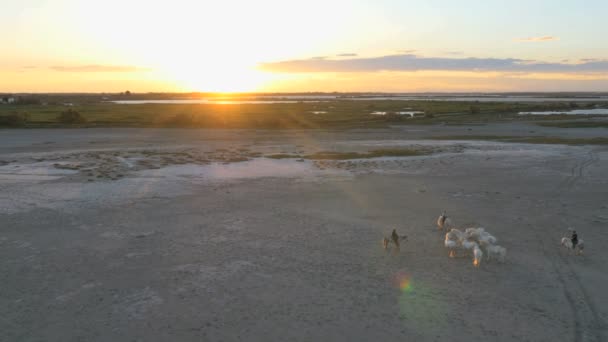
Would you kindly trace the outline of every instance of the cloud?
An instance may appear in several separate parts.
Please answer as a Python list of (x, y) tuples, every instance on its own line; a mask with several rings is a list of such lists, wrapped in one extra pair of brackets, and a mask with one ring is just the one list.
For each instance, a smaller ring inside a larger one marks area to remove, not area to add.
[(407, 50), (398, 50), (397, 53), (400, 54), (412, 54), (418, 51), (413, 49), (409, 49)]
[(444, 51), (443, 53), (447, 55), (464, 55), (464, 52), (460, 51)]
[(323, 72), (369, 72), (392, 71), (426, 71), (430, 70), (453, 71), (489, 71), (512, 72), (608, 72), (608, 60), (598, 60), (583, 62), (575, 64), (570, 63), (548, 62), (510, 58), (476, 58), (472, 57), (460, 58), (428, 57), (421, 57), (410, 54), (401, 54), (369, 58), (335, 59), (325, 59), (317, 60), (313, 59), (280, 61), (260, 64), (259, 68), (264, 71), (290, 73)]
[(359, 55), (355, 53), (344, 53), (336, 55), (338, 57), (356, 57)]
[(579, 59), (579, 61), (583, 63), (596, 62), (602, 61), (601, 59), (591, 58), (582, 58), (584, 59)]
[(50, 67), (50, 69), (61, 72), (132, 72), (145, 71), (149, 70), (149, 69), (132, 66), (124, 66), (102, 65), (84, 65), (80, 66), (54, 66)]
[(555, 41), (559, 40), (559, 37), (551, 36), (540, 36), (538, 37), (533, 37), (521, 38), (515, 39), (515, 41), (522, 42), (542, 42)]

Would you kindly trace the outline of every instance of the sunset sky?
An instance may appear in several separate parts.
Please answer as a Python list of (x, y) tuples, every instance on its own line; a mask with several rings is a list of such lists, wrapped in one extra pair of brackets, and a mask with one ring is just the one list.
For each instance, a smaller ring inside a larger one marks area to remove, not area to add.
[(444, 91), (608, 91), (608, 0), (571, 1), (415, 0), (336, 1), (324, 0), (290, 1), (286, 0), (230, 1), (183, 0), (159, 1), (3, 0), (0, 9), (0, 92), (110, 92), (128, 90), (139, 92), (158, 91), (373, 91), (397, 92)]

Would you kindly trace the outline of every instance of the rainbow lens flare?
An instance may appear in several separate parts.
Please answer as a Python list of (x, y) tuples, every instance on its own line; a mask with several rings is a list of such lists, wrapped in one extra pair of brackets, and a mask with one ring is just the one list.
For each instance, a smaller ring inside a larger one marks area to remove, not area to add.
[(391, 279), (393, 287), (399, 289), (399, 293), (397, 297), (398, 309), (399, 318), (407, 328), (413, 330), (422, 335), (436, 337), (438, 331), (442, 330), (445, 326), (445, 322), (442, 318), (447, 315), (449, 308), (445, 305), (444, 294), (432, 286), (419, 279), (414, 282), (412, 274), (403, 269), (393, 274)]
[(395, 274), (393, 283), (403, 292), (409, 292), (413, 291), (413, 283), (411, 277), (403, 271), (400, 271)]

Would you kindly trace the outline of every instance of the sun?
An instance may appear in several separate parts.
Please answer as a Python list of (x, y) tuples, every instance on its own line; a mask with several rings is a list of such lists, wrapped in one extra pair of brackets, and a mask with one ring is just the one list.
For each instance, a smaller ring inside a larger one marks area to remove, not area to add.
[[(162, 74), (161, 78), (169, 80), (181, 91), (222, 92), (250, 92), (259, 91), (266, 87), (272, 80), (280, 77), (280, 75), (262, 71), (257, 69), (258, 62), (250, 56), (239, 51), (240, 47), (224, 43), (221, 45), (217, 43), (218, 49), (210, 49), (207, 45), (189, 44), (180, 49), (175, 48), (171, 51), (155, 51), (152, 61), (154, 70)], [(172, 52), (180, 50), (179, 54)]]
[(218, 65), (215, 69), (206, 67), (204, 68), (193, 66), (190, 67), (186, 66), (169, 71), (169, 77), (174, 80), (178, 87), (188, 91), (220, 92), (224, 93), (231, 92), (253, 92), (262, 89), (266, 83), (270, 81), (271, 76), (267, 74), (250, 67), (240, 67), (232, 65), (224, 67)]

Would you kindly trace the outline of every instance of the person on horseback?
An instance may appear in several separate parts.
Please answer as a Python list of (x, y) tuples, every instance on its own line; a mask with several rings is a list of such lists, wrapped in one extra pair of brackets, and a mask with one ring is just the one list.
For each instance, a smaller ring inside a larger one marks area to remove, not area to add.
[(400, 246), (398, 233), (397, 235), (396, 230), (396, 229), (393, 229), (391, 236), (392, 241), (393, 241), (397, 248), (401, 247)]

